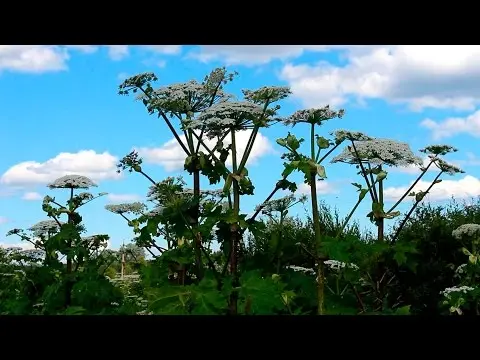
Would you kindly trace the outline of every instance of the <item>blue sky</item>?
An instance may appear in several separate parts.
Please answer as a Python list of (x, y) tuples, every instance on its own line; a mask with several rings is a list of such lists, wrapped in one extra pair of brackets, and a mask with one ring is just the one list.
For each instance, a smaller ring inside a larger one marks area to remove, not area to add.
[[(201, 80), (215, 67), (224, 66), (239, 72), (239, 77), (225, 89), (241, 97), (241, 89), (253, 89), (266, 85), (290, 85), (294, 95), (282, 102), (281, 115), (288, 115), (299, 109), (329, 105), (347, 110), (344, 119), (333, 120), (321, 129), (323, 137), (337, 129), (362, 131), (372, 136), (407, 142), (415, 152), (428, 144), (445, 143), (458, 147), (459, 151), (447, 159), (462, 167), (467, 173), (447, 178), (433, 190), (427, 201), (441, 202), (453, 196), (467, 200), (480, 195), (480, 146), (480, 115), (477, 111), (480, 95), (480, 47), (476, 46), (198, 46), (159, 45), (142, 46), (20, 46), (0, 45), (0, 150), (3, 155), (0, 159), (0, 244), (17, 244), (19, 239), (2, 236), (10, 229), (28, 227), (45, 218), (40, 201), (47, 194), (63, 199), (62, 190), (49, 190), (45, 184), (59, 177), (71, 173), (89, 176), (100, 185), (92, 192), (109, 192), (108, 196), (86, 205), (82, 213), (89, 234), (108, 233), (113, 249), (131, 238), (131, 231), (122, 219), (104, 210), (105, 204), (144, 199), (149, 183), (138, 174), (116, 175), (116, 162), (133, 148), (140, 149), (146, 163), (145, 170), (158, 181), (168, 176), (183, 174), (178, 148), (169, 143), (172, 137), (164, 123), (146, 112), (142, 104), (129, 97), (118, 95), (118, 86), (125, 77), (148, 71), (158, 74), (158, 86), (193, 79)], [(282, 171), (281, 149), (274, 141), (291, 131), (298, 136), (309, 136), (301, 124), (293, 129), (278, 125), (261, 132), (248, 169), (256, 187), (256, 196), (243, 198), (243, 211), (248, 213), (268, 195)], [(350, 182), (361, 182), (351, 166), (327, 163), (327, 180), (319, 184), (320, 198), (346, 215), (358, 197)], [(391, 169), (387, 180), (386, 193), (389, 201), (399, 197), (419, 173), (418, 169)], [(365, 227), (368, 205), (366, 201), (355, 216)], [(428, 184), (421, 183), (418, 188), (424, 190)], [(300, 215), (305, 211), (299, 206), (296, 210)], [(430, 179), (436, 174), (430, 173), (425, 179)], [(296, 175), (294, 179), (301, 182), (301, 177)]]

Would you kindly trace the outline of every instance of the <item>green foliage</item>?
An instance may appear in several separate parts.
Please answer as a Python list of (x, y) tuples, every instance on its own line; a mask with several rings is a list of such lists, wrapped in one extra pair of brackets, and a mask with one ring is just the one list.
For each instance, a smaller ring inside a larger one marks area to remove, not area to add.
[[(103, 233), (87, 237), (82, 215), (84, 206), (101, 196), (78, 191), (98, 186), (84, 176), (66, 175), (47, 185), (51, 189), (64, 189), (70, 194), (63, 206), (52, 196), (45, 196), (41, 207), (48, 218), (27, 230), (13, 229), (7, 233), (33, 246), (34, 250), (0, 249), (0, 314), (123, 315), (127, 314), (192, 315), (302, 315), (325, 314), (347, 315), (372, 314), (404, 315), (415, 314), (480, 314), (479, 253), (480, 238), (473, 234), (459, 238), (454, 232), (459, 226), (480, 224), (480, 205), (467, 206), (452, 202), (447, 208), (420, 204), (433, 186), (441, 182), (440, 175), (464, 172), (439, 157), (458, 150), (446, 145), (433, 145), (420, 150), (429, 156), (430, 164), (421, 170), (421, 175), (391, 209), (385, 208), (383, 187), (389, 176), (385, 166), (421, 165), (422, 161), (405, 144), (386, 139), (375, 139), (361, 133), (344, 130), (336, 131), (332, 140), (315, 132), (327, 120), (344, 117), (344, 110), (335, 111), (328, 107), (296, 111), (290, 116), (280, 118), (278, 103), (290, 95), (289, 87), (265, 86), (255, 90), (243, 90), (243, 101), (234, 101), (224, 88), (236, 77), (224, 68), (213, 69), (201, 82), (196, 80), (154, 88), (157, 77), (152, 73), (139, 74), (124, 81), (118, 90), (121, 95), (136, 93), (150, 115), (155, 114), (172, 133), (184, 153), (184, 171), (192, 179), (193, 189), (186, 188), (187, 182), (181, 176), (157, 181), (147, 173), (139, 154), (134, 150), (118, 162), (118, 170), (141, 175), (149, 184), (148, 200), (152, 207), (139, 203), (107, 205), (107, 210), (123, 218), (132, 232), (133, 240), (116, 251), (107, 248), (109, 237)], [(249, 158), (260, 130), (279, 122), (294, 126), (301, 123), (310, 127), (309, 142), (290, 132), (276, 143), (285, 149), (282, 178), (273, 183), (273, 192), (249, 216), (243, 206), (244, 196), (254, 196), (256, 189), (248, 170)], [(355, 166), (364, 183), (352, 183), (359, 195), (356, 204), (345, 218), (316, 198), (316, 182), (327, 178), (328, 173), (323, 161), (345, 141), (348, 146), (331, 162), (344, 162)], [(273, 198), (279, 190), (297, 192), (297, 184), (287, 178), (299, 172), (310, 189), (312, 212), (303, 219), (290, 217), (291, 208), (307, 200), (306, 196)], [(350, 221), (358, 206), (365, 198), (372, 203), (367, 216), (377, 228), (376, 237)], [(413, 192), (413, 188), (432, 165), (440, 172), (428, 188)], [(405, 217), (395, 208), (409, 195), (416, 200)], [(239, 154), (238, 131), (250, 130), (244, 153)], [(400, 219), (389, 234), (385, 229), (384, 220)], [(219, 189), (207, 191), (201, 187), (203, 177)]]

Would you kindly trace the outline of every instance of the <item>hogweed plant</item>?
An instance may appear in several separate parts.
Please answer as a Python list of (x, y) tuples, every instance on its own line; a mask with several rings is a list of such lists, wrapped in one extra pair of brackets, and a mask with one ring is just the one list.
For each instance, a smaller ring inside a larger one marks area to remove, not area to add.
[(455, 313), (461, 316), (466, 312), (472, 315), (480, 315), (480, 288), (477, 284), (480, 279), (480, 225), (476, 224), (465, 224), (460, 226), (452, 232), (452, 236), (464, 244), (461, 250), (467, 258), (467, 262), (459, 266), (455, 270), (455, 277), (459, 280), (459, 284), (455, 286), (447, 288), (439, 293), (443, 296), (443, 305), (448, 306), (450, 313)]
[[(53, 303), (44, 305), (52, 311), (52, 306), (58, 310), (58, 306), (68, 311), (72, 304), (72, 294), (76, 293), (81, 299), (85, 294), (78, 294), (83, 284), (77, 280), (82, 277), (81, 273), (90, 271), (91, 259), (98, 258), (99, 250), (106, 248), (108, 240), (108, 235), (80, 236), (86, 230), (82, 223), (82, 218), (78, 211), (84, 205), (106, 194), (102, 193), (95, 195), (85, 192), (75, 194), (75, 190), (84, 189), (97, 186), (94, 182), (85, 176), (75, 175), (65, 175), (47, 186), (51, 189), (68, 189), (69, 197), (65, 205), (58, 203), (54, 197), (45, 196), (42, 207), (50, 219), (37, 223), (29, 229), (30, 235), (19, 229), (11, 230), (8, 235), (16, 234), (23, 240), (29, 242), (44, 253), (43, 266), (52, 270), (57, 280), (48, 286), (45, 295)], [(64, 298), (62, 302), (49, 298), (57, 293), (64, 293)], [(98, 266), (94, 260), (95, 265), (93, 271), (97, 271)], [(61, 221), (62, 216), (66, 217), (65, 221)], [(61, 263), (66, 257), (66, 264)]]
[[(243, 231), (249, 226), (245, 220), (246, 216), (240, 214), (240, 195), (253, 195), (254, 187), (248, 175), (247, 165), (258, 134), (260, 129), (268, 126), (272, 123), (277, 121), (276, 115), (281, 106), (277, 105), (271, 106), (289, 95), (291, 90), (287, 87), (263, 87), (257, 90), (243, 90), (245, 101), (230, 101), (217, 104), (204, 111), (198, 118), (186, 124), (189, 129), (202, 129), (208, 138), (217, 138), (219, 143), (224, 133), (230, 134), (229, 154), (231, 158), (232, 168), (229, 173), (223, 175), (225, 180), (224, 190), (226, 194), (232, 193), (232, 205), (230, 217), (223, 225), (224, 234), (220, 235), (223, 247), (228, 249), (228, 261), (231, 274), (233, 278), (233, 286), (237, 288), (239, 284), (238, 265), (239, 250)], [(243, 155), (238, 157), (237, 132), (251, 130)], [(237, 295), (234, 290), (230, 299), (230, 313), (237, 314)]]
[[(200, 128), (198, 133), (191, 128), (185, 128), (183, 125), (192, 121), (196, 115), (205, 111), (216, 104), (227, 101), (231, 96), (223, 92), (223, 86), (234, 79), (235, 73), (227, 73), (226, 68), (217, 68), (206, 77), (201, 84), (194, 80), (183, 83), (174, 84), (154, 89), (151, 83), (159, 79), (152, 73), (140, 74), (124, 81), (120, 86), (119, 94), (124, 95), (131, 93), (139, 93), (138, 99), (142, 101), (150, 114), (156, 113), (158, 117), (163, 119), (186, 156), (184, 168), (187, 172), (193, 175), (193, 182), (194, 196), (198, 202), (200, 198), (200, 173), (207, 175), (213, 183), (220, 181), (218, 170), (223, 168), (218, 159), (214, 156), (214, 152), (222, 148), (216, 147), (211, 151), (202, 140), (204, 127)], [(198, 275), (201, 279), (203, 275), (203, 269), (201, 251), (201, 245), (202, 241), (197, 223), (192, 224), (195, 234), (195, 241), (194, 245)], [(131, 169), (142, 174), (150, 181), (155, 184), (152, 178), (146, 175), (141, 168), (141, 163), (136, 163)], [(183, 133), (183, 140), (173, 125), (170, 119), (176, 119), (180, 123)], [(198, 220), (199, 212), (198, 203), (194, 204), (193, 211), (197, 214), (192, 218)], [(201, 150), (201, 145), (208, 154)]]
[[(325, 121), (336, 118), (342, 118), (344, 114), (344, 110), (334, 111), (328, 105), (323, 108), (317, 109), (311, 109), (298, 111), (284, 120), (284, 125), (296, 125), (302, 122), (310, 126), (310, 148), (309, 155), (305, 155), (299, 152), (300, 147), (304, 139), (298, 139), (293, 135), (289, 133), (287, 137), (282, 139), (278, 139), (277, 143), (289, 151), (281, 157), (289, 161), (284, 163), (285, 169), (281, 175), (285, 178), (294, 171), (299, 171), (303, 173), (305, 183), (310, 186), (310, 191), (313, 223), (316, 243), (316, 258), (318, 262), (317, 272), (318, 304), (317, 314), (321, 315), (324, 314), (324, 263), (327, 259), (322, 249), (322, 237), (319, 218), (319, 214), (317, 194), (317, 178), (323, 181), (326, 177), (326, 172), (322, 162), (327, 156), (337, 148), (339, 144), (333, 144), (327, 139), (316, 134), (316, 126), (321, 126)], [(321, 159), (320, 157), (322, 150), (328, 149), (334, 145)]]

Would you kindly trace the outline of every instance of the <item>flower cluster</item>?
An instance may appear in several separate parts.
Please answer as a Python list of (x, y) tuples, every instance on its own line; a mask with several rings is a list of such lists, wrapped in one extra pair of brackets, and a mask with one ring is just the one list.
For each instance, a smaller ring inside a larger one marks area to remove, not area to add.
[[(32, 226), (27, 230), (31, 231), (35, 236), (43, 236), (52, 234), (58, 232), (60, 228), (59, 224), (56, 221), (52, 220), (45, 220), (39, 222)], [(61, 221), (60, 224), (64, 224)]]
[(315, 108), (297, 111), (293, 114), (284, 120), (285, 125), (295, 125), (299, 123), (306, 123), (320, 125), (325, 121), (335, 118), (341, 118), (344, 116), (345, 110), (341, 109), (337, 111), (330, 109), (329, 105), (325, 106), (326, 107), (315, 109)]
[(263, 109), (259, 106), (250, 102), (240, 101), (231, 101), (218, 103), (207, 109), (194, 120), (188, 122), (184, 122), (184, 129), (198, 129), (205, 128), (205, 133), (209, 138), (213, 138), (219, 136), (224, 133), (226, 129), (240, 130), (244, 130), (252, 128), (255, 121), (263, 115)]
[(288, 268), (286, 269), (290, 269), (297, 272), (302, 272), (307, 275), (315, 275), (316, 273), (314, 269), (307, 268), (299, 266), (291, 265), (290, 265), (286, 267)]
[(50, 189), (59, 188), (78, 189), (76, 188), (86, 189), (97, 186), (92, 180), (87, 177), (79, 175), (67, 175), (56, 179), (52, 184), (51, 182), (48, 186)]
[(118, 214), (132, 213), (133, 214), (142, 214), (145, 209), (146, 209), (146, 205), (140, 202), (133, 202), (133, 203), (111, 204), (105, 206), (105, 209), (113, 213)]
[(456, 152), (459, 150), (449, 145), (431, 145), (419, 150), (419, 151), (423, 153), (428, 154), (435, 156), (441, 155), (445, 155), (452, 152)]
[(340, 261), (334, 260), (327, 260), (323, 263), (328, 266), (328, 268), (334, 271), (339, 271), (345, 268), (350, 268), (354, 270), (358, 270), (359, 268), (358, 266), (352, 263), (350, 264), (345, 263)]
[(474, 289), (473, 287), (465, 286), (462, 286), (458, 287), (454, 287), (446, 288), (445, 290), (441, 291), (440, 290), (440, 295), (444, 295), (446, 298), (450, 298), (452, 293), (462, 293), (466, 294), (470, 291), (473, 291)]
[(335, 141), (337, 145), (341, 143), (346, 140), (355, 141), (363, 141), (372, 140), (372, 138), (367, 135), (360, 132), (351, 131), (345, 130), (338, 130), (331, 134), (334, 135)]
[[(209, 108), (212, 100), (211, 87), (193, 80), (187, 82), (168, 85), (153, 91), (153, 95), (148, 105), (150, 111), (155, 109), (173, 115), (186, 114), (189, 118), (195, 113), (204, 111)], [(221, 89), (217, 89), (215, 101), (220, 102), (227, 101), (231, 96), (225, 93)], [(144, 99), (147, 97), (143, 94), (138, 97)]]
[(480, 225), (478, 224), (465, 224), (460, 226), (452, 232), (452, 236), (457, 239), (460, 240), (465, 237), (474, 238), (480, 238)]
[(422, 165), (423, 161), (422, 159), (414, 154), (407, 143), (386, 139), (380, 139), (376, 139), (361, 141), (355, 144), (355, 148), (352, 146), (348, 146), (338, 155), (332, 159), (331, 163), (340, 162), (356, 164), (360, 161), (369, 161), (373, 166), (385, 165), (403, 167), (410, 165)]
[(447, 163), (445, 160), (441, 159), (436, 159), (435, 163), (438, 168), (443, 172), (448, 174), (449, 175), (454, 175), (458, 173), (464, 173), (464, 171), (454, 165)]
[(256, 104), (266, 104), (264, 103), (270, 104), (278, 101), (288, 97), (291, 93), (290, 87), (280, 86), (264, 86), (259, 89), (255, 90), (242, 90), (245, 100), (252, 102)]

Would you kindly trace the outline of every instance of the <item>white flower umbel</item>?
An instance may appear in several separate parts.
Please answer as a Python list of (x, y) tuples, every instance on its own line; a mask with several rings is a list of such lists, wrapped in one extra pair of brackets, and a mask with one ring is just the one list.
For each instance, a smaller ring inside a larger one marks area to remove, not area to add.
[[(212, 95), (212, 90), (210, 86), (199, 83), (194, 80), (186, 82), (168, 85), (160, 88), (153, 92), (153, 97), (150, 101), (150, 106), (155, 109), (172, 114), (191, 114), (204, 111), (210, 106)], [(218, 89), (216, 95), (215, 102), (227, 101), (231, 96)], [(137, 97), (142, 100), (147, 98), (144, 94), (141, 94)]]
[[(373, 166), (386, 165), (397, 167), (404, 167), (410, 165), (422, 165), (423, 161), (422, 159), (414, 154), (407, 143), (395, 141), (395, 140), (375, 138), (371, 140), (355, 142), (355, 148), (352, 146), (348, 146), (338, 155), (332, 159), (331, 163), (342, 162), (352, 164), (357, 164), (360, 160), (365, 161), (369, 161)], [(356, 148), (359, 158), (358, 160), (355, 149)]]
[(471, 238), (476, 238), (480, 239), (480, 225), (478, 224), (465, 224), (460, 226), (452, 232), (452, 236), (457, 239), (461, 240), (466, 237)]
[(263, 104), (267, 103), (270, 104), (278, 101), (288, 97), (291, 93), (290, 87), (280, 86), (265, 86), (255, 90), (242, 90), (245, 100), (252, 102), (256, 104)]
[(337, 111), (330, 109), (329, 105), (322, 108), (315, 108), (303, 110), (298, 111), (284, 120), (285, 125), (292, 125), (294, 126), (299, 123), (305, 123), (321, 125), (325, 121), (335, 118), (341, 118), (344, 116), (345, 110), (341, 109)]
[[(32, 226), (27, 230), (31, 231), (35, 236), (43, 236), (53, 234), (59, 231), (60, 228), (57, 222), (53, 220), (45, 220), (37, 223)], [(60, 224), (64, 224), (61, 221)]]
[(328, 266), (328, 268), (334, 271), (339, 271), (346, 268), (350, 268), (354, 270), (358, 270), (359, 268), (358, 266), (352, 263), (348, 264), (340, 261), (334, 260), (327, 260), (323, 263)]
[(446, 288), (445, 290), (441, 291), (440, 290), (440, 295), (444, 295), (447, 298), (451, 298), (452, 293), (461, 293), (466, 294), (469, 292), (474, 290), (474, 288), (473, 287), (465, 286), (462, 286), (458, 287), (454, 287)]
[(445, 155), (449, 153), (456, 152), (458, 151), (458, 149), (454, 147), (449, 145), (440, 144), (438, 145), (431, 145), (424, 148), (420, 150), (420, 152), (431, 155), (436, 156), (441, 155)]
[(360, 132), (351, 131), (345, 130), (338, 130), (331, 134), (334, 135), (335, 140), (336, 144), (339, 144), (346, 140), (355, 141), (363, 141), (372, 140), (372, 138), (367, 135)]
[(436, 159), (436, 161), (435, 163), (438, 168), (445, 173), (449, 175), (454, 175), (458, 173), (464, 173), (464, 171), (458, 167), (454, 165), (449, 163), (442, 159)]
[(52, 183), (47, 186), (51, 189), (58, 188), (78, 189), (79, 188), (83, 189), (87, 189), (91, 187), (95, 187), (97, 186), (92, 180), (87, 177), (79, 175), (67, 175), (57, 179)]
[(244, 130), (253, 128), (254, 121), (262, 116), (263, 110), (261, 106), (246, 101), (234, 102), (232, 101), (219, 103), (207, 109), (194, 120), (184, 123), (184, 127), (188, 129), (199, 129), (205, 127), (205, 132), (209, 138), (213, 138), (224, 133), (226, 129), (240, 130)]
[(290, 265), (286, 267), (288, 268), (286, 269), (290, 269), (296, 272), (302, 272), (307, 275), (315, 275), (316, 273), (314, 269), (307, 268), (299, 266), (291, 265)]
[(105, 209), (113, 213), (118, 214), (123, 214), (130, 213), (138, 215), (138, 214), (142, 214), (145, 209), (146, 209), (146, 205), (140, 202), (134, 202), (132, 203), (110, 204), (105, 206)]

